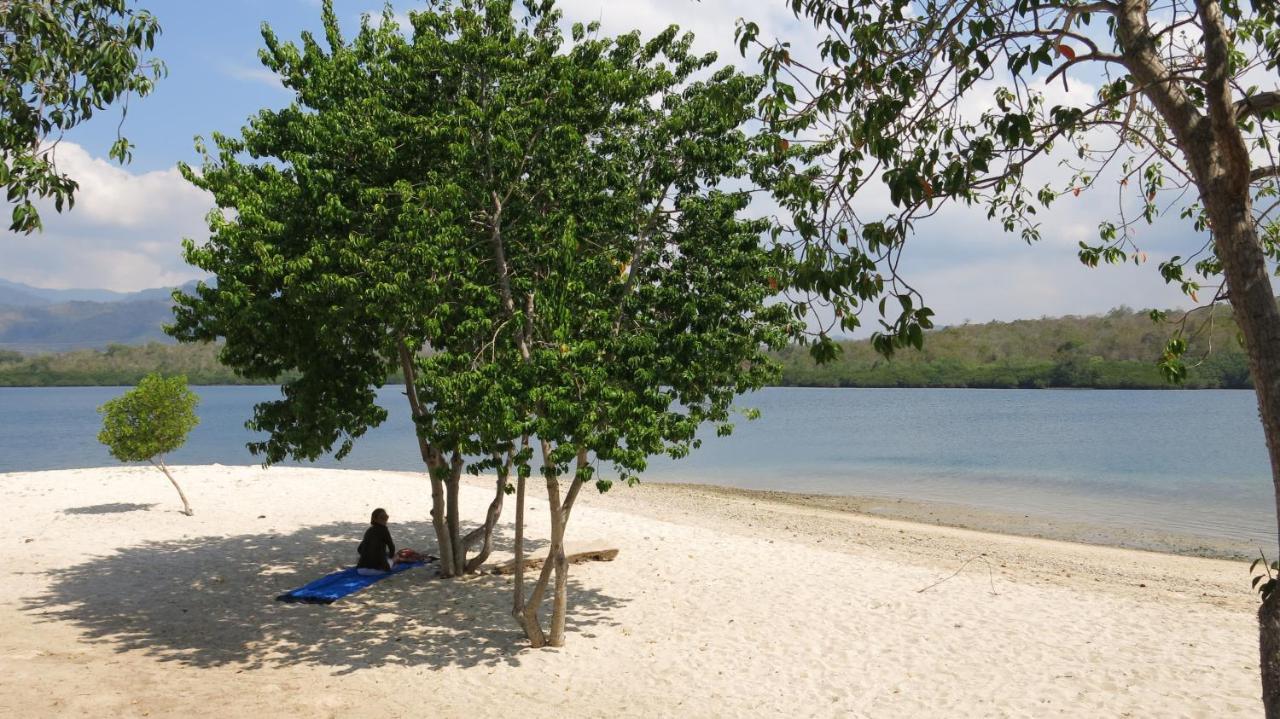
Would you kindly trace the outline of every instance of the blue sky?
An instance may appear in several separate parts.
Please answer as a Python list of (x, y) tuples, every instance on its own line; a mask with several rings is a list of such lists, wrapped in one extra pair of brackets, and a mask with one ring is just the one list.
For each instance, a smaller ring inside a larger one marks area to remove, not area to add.
[[(295, 39), (304, 30), (319, 31), (319, 3), (308, 0), (220, 0), (216, 2), (193, 2), (189, 0), (144, 0), (134, 3), (150, 10), (160, 20), (163, 32), (158, 40), (155, 54), (167, 63), (169, 74), (149, 97), (131, 102), (124, 133), (136, 144), (134, 158), (128, 169), (134, 173), (169, 169), (177, 160), (196, 161), (192, 137), (218, 131), (234, 133), (243, 125), (246, 118), (258, 108), (286, 104), (291, 97), (260, 63), (256, 54), (261, 46), (260, 24), (269, 22), (285, 39)], [(101, 157), (115, 134), (113, 122), (93, 122), (76, 129), (68, 138)], [(354, 24), (362, 11), (379, 11), (382, 3), (339, 1), (337, 7)]]
[[(104, 160), (116, 128), (112, 111), (67, 135), (58, 159), (83, 185), (75, 210), (62, 216), (45, 211), (46, 232), (33, 238), (9, 235), (0, 240), (0, 278), (46, 287), (99, 287), (124, 291), (177, 283), (199, 276), (178, 257), (181, 237), (204, 237), (203, 216), (210, 206), (208, 198), (182, 181), (174, 168), (178, 161), (194, 162), (193, 136), (219, 131), (234, 134), (255, 110), (286, 105), (291, 97), (259, 63), (260, 25), (267, 21), (283, 39), (296, 39), (301, 31), (319, 29), (319, 0), (221, 0), (215, 3), (186, 0), (143, 0), (139, 4), (156, 14), (164, 30), (155, 49), (170, 71), (151, 96), (131, 103), (124, 132), (136, 145), (133, 163), (122, 168)], [(1156, 260), (1197, 247), (1205, 240), (1173, 220), (1145, 230), (1141, 241), (1153, 260), (1143, 267), (1084, 269), (1075, 258), (1076, 242), (1094, 238), (1098, 221), (1115, 213), (1110, 196), (1088, 194), (1066, 201), (1045, 218), (1045, 240), (1032, 247), (988, 224), (980, 211), (954, 208), (920, 227), (905, 256), (904, 269), (943, 323), (1102, 312), (1121, 303), (1137, 307), (1185, 306), (1185, 299), (1162, 283), (1155, 270)], [(649, 35), (674, 22), (696, 33), (699, 47), (721, 51), (722, 60), (743, 64), (733, 47), (733, 23), (744, 14), (762, 25), (762, 37), (785, 35), (799, 47), (813, 44), (812, 27), (792, 20), (785, 0), (612, 0), (563, 0), (560, 5), (569, 21), (601, 20), (604, 32), (642, 31)], [(381, 12), (382, 1), (336, 0), (337, 14), (353, 29), (363, 12)], [(397, 0), (393, 9), (406, 13), (423, 3)]]

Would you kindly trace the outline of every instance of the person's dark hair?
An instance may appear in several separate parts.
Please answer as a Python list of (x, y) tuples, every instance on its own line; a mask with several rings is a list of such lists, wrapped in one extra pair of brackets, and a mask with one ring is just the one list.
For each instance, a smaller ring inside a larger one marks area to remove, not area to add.
[(386, 518), (387, 512), (382, 508), (375, 508), (371, 514), (371, 523), (376, 523), (380, 516)]

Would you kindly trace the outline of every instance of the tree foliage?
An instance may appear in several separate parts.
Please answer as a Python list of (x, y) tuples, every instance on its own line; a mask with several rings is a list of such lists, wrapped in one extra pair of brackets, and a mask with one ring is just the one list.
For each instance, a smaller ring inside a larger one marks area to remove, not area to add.
[[(1097, 239), (1079, 243), (1079, 258), (1085, 265), (1147, 261), (1137, 228), (1169, 212), (1208, 236), (1200, 251), (1159, 260), (1157, 272), (1196, 302), (1204, 284), (1207, 304), (1229, 301), (1243, 339), (1280, 502), (1280, 316), (1270, 279), (1280, 254), (1280, 163), (1276, 153), (1280, 134), (1280, 5), (1274, 0), (862, 0), (789, 0), (789, 7), (823, 33), (814, 62), (805, 63), (786, 42), (759, 40), (759, 26), (745, 21), (737, 29), (741, 49), (757, 43), (772, 89), (761, 105), (769, 125), (787, 136), (788, 165), (778, 173), (775, 196), (790, 216), (797, 252), (804, 258), (788, 281), (805, 300), (832, 305), (831, 324), (850, 330), (868, 305), (878, 310), (880, 327), (872, 342), (886, 355), (903, 346), (921, 347), (933, 313), (898, 270), (902, 249), (917, 225), (951, 203), (985, 207), (989, 219), (1031, 243), (1042, 236), (1036, 215), (1051, 205), (1109, 189), (1120, 199), (1115, 210), (1100, 219)], [(1263, 696), (1267, 717), (1280, 717), (1280, 595), (1268, 593), (1259, 615)], [(1170, 381), (1185, 381), (1187, 340), (1176, 333), (1167, 344), (1159, 367)], [(880, 190), (888, 195), (888, 210), (868, 209), (855, 204)], [(815, 349), (820, 358), (835, 354), (824, 328)], [(1054, 180), (1034, 180), (1043, 167)]]
[[(13, 204), (10, 230), (29, 234), (42, 226), (34, 200), (51, 198), (57, 211), (73, 206), (77, 182), (57, 168), (53, 152), (62, 134), (115, 103), (122, 103), (122, 121), (130, 95), (146, 96), (165, 71), (162, 62), (147, 57), (161, 28), (151, 13), (129, 7), (129, 0), (0, 0), (0, 186), (6, 190), (8, 202)], [(123, 163), (131, 158), (132, 144), (119, 134), (108, 155)]]
[[(296, 94), (294, 105), (257, 114), (238, 138), (218, 136), (199, 173), (184, 167), (188, 180), (211, 193), (226, 212), (212, 214), (209, 242), (186, 245), (186, 259), (219, 279), (180, 300), (173, 332), (182, 341), (225, 339), (220, 359), (248, 377), (272, 379), (291, 371), (280, 400), (259, 405), (250, 424), (269, 436), (250, 448), (269, 462), (347, 452), (356, 438), (387, 417), (374, 395), (391, 371), (400, 369), (432, 487), (433, 521), (446, 574), (470, 572), (483, 557), (512, 472), (516, 476), (517, 537), (521, 537), (525, 482), (536, 468), (546, 480), (554, 534), (546, 567), (527, 603), (517, 580), (516, 613), (535, 645), (564, 640), (563, 530), (581, 485), (610, 486), (597, 465), (631, 480), (655, 452), (681, 456), (697, 445), (695, 430), (706, 421), (727, 425), (731, 398), (777, 375), (764, 350), (781, 344), (792, 329), (784, 308), (764, 306), (789, 255), (762, 247), (765, 221), (742, 218), (748, 196), (719, 186), (752, 170), (762, 142), (742, 131), (762, 82), (690, 53), (691, 37), (671, 28), (655, 37), (600, 37), (595, 26), (575, 26), (566, 44), (553, 3), (488, 0), (440, 1), (410, 15), (411, 34), (402, 33), (390, 12), (364, 21), (355, 39), (344, 40), (330, 2), (323, 7), (324, 42), (304, 33), (301, 44), (283, 43), (267, 28), (262, 59)], [(497, 469), (495, 496), (483, 528), (462, 536), (458, 511), (459, 477), (466, 470)], [(536, 617), (554, 567), (555, 605), (549, 638)]]
[[(741, 22), (737, 36), (744, 53), (754, 43), (772, 83), (760, 109), (773, 128), (786, 137), (787, 163), (777, 178), (775, 195), (788, 214), (796, 245), (806, 256), (790, 281), (801, 300), (832, 306), (819, 344), (836, 328), (850, 330), (863, 324), (868, 307), (879, 325), (875, 341), (880, 352), (920, 345), (934, 313), (897, 268), (912, 229), (950, 203), (983, 207), (991, 221), (1031, 243), (1042, 237), (1038, 214), (1055, 203), (1075, 200), (1091, 190), (1116, 189), (1120, 199), (1114, 214), (1100, 220), (1097, 241), (1079, 243), (1079, 257), (1086, 264), (1147, 261), (1136, 227), (1168, 211), (1179, 212), (1202, 231), (1210, 223), (1196, 190), (1195, 133), (1210, 133), (1205, 21), (1193, 3), (932, 0), (842, 3), (825, 0), (791, 0), (790, 7), (826, 34), (816, 48), (817, 62), (806, 64), (789, 42), (761, 39), (756, 23)], [(1213, 3), (1211, 30), (1224, 33), (1225, 55), (1213, 68), (1232, 91), (1232, 121), (1256, 166), (1243, 174), (1258, 199), (1277, 198), (1276, 140), (1280, 93), (1256, 85), (1275, 78), (1280, 42), (1274, 2)], [(1221, 264), (1210, 242), (1198, 253), (1160, 262), (1159, 273), (1196, 300), (1204, 282), (1221, 282)], [(1268, 257), (1280, 258), (1274, 201), (1252, 208)], [(1153, 89), (1165, 87), (1178, 98), (1179, 112), (1201, 116), (1194, 129), (1173, 127)], [(888, 194), (888, 211), (879, 211), (866, 197)], [(1036, 185), (1036, 172), (1056, 177)], [(1210, 299), (1227, 295), (1221, 286)]]
[(104, 423), (98, 438), (101, 443), (107, 446), (112, 456), (124, 462), (148, 461), (178, 449), (185, 441), (189, 433), (199, 422), (194, 410), (200, 399), (189, 390), (184, 376), (164, 377), (158, 374), (150, 374), (142, 379), (134, 389), (104, 404), (99, 410)]
[(199, 402), (198, 395), (188, 390), (186, 376), (164, 377), (158, 374), (149, 374), (141, 380), (135, 388), (101, 406), (98, 411), (103, 416), (103, 425), (97, 439), (107, 447), (111, 455), (122, 462), (149, 461), (161, 469), (174, 485), (183, 501), (185, 514), (193, 514), (184, 494), (164, 464), (163, 456), (183, 446), (190, 431), (200, 422), (194, 410)]

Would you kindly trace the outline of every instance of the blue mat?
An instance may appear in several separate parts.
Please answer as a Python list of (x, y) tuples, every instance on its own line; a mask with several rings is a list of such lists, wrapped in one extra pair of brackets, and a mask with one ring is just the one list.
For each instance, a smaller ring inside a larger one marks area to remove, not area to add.
[(292, 603), (330, 604), (336, 600), (353, 593), (389, 577), (414, 568), (423, 566), (428, 562), (399, 563), (390, 573), (368, 576), (358, 574), (356, 568), (352, 567), (333, 573), (309, 583), (302, 587), (277, 596), (276, 600)]

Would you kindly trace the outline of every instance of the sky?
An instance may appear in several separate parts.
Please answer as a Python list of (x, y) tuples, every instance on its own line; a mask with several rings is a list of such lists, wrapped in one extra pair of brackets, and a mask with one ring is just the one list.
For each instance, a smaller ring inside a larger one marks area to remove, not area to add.
[[(208, 196), (186, 183), (175, 168), (178, 162), (198, 163), (193, 139), (216, 131), (234, 135), (258, 109), (287, 106), (292, 97), (258, 61), (261, 23), (268, 22), (282, 39), (295, 40), (303, 30), (319, 31), (320, 0), (221, 0), (215, 3), (184, 0), (142, 0), (163, 26), (155, 53), (170, 69), (151, 96), (131, 101), (123, 132), (136, 146), (132, 162), (124, 167), (105, 159), (116, 130), (117, 113), (110, 111), (68, 134), (59, 147), (58, 161), (81, 185), (74, 210), (58, 216), (50, 206), (42, 211), (45, 232), (27, 237), (6, 232), (0, 240), (0, 278), (48, 288), (98, 288), (126, 291), (176, 284), (203, 276), (179, 257), (182, 237), (199, 241), (208, 235), (203, 218), (212, 206)], [(911, 284), (922, 292), (942, 325), (1101, 312), (1123, 304), (1136, 308), (1188, 306), (1188, 300), (1160, 279), (1155, 264), (1173, 254), (1188, 255), (1207, 240), (1174, 218), (1140, 230), (1139, 241), (1150, 258), (1147, 264), (1086, 268), (1075, 258), (1078, 241), (1095, 239), (1098, 222), (1115, 216), (1115, 202), (1097, 191), (1062, 200), (1043, 219), (1043, 241), (1030, 246), (985, 220), (985, 212), (955, 206), (919, 226), (904, 255), (902, 268)], [(734, 22), (742, 15), (760, 24), (763, 37), (786, 37), (798, 47), (814, 47), (813, 26), (795, 20), (783, 0), (564, 0), (559, 4), (568, 21), (600, 21), (605, 34), (640, 30), (649, 36), (673, 23), (695, 33), (697, 48), (719, 51), (721, 60), (750, 67), (733, 46)], [(385, 4), (377, 0), (335, 0), (338, 16), (353, 30), (364, 12), (379, 13)], [(398, 14), (422, 7), (422, 2), (396, 0), (391, 4)], [(1087, 83), (1078, 83), (1074, 91), (1089, 91)]]

